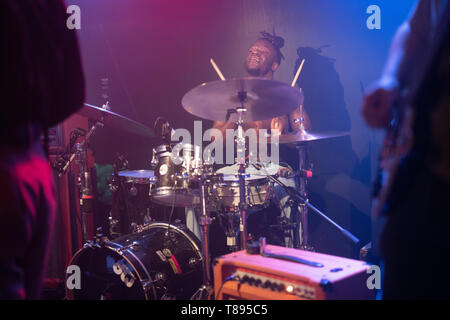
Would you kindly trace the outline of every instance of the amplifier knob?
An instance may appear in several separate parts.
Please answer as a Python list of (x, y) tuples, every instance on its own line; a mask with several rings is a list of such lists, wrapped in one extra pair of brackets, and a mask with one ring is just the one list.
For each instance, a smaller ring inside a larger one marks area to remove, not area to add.
[(278, 289), (278, 284), (276, 283), (272, 283), (270, 287), (271, 290), (273, 291), (277, 291)]

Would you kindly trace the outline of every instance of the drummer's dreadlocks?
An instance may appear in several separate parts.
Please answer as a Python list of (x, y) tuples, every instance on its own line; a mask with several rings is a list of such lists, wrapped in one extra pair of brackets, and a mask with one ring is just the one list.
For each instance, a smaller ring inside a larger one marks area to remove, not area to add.
[(275, 31), (271, 34), (265, 31), (261, 32), (262, 37), (258, 39), (269, 41), (275, 49), (277, 53), (277, 60), (278, 64), (280, 64), (282, 59), (284, 60), (285, 58), (282, 53), (280, 49), (284, 47), (285, 41), (282, 37), (275, 35)]

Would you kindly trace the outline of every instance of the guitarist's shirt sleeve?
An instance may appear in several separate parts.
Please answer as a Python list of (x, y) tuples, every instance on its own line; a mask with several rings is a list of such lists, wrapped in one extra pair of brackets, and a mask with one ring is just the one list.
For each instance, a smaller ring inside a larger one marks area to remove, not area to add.
[(411, 32), (415, 34), (424, 41), (430, 41), (433, 35), (441, 17), (445, 9), (449, 2), (449, 0), (419, 0), (417, 4), (412, 12), (410, 16), (409, 23)]

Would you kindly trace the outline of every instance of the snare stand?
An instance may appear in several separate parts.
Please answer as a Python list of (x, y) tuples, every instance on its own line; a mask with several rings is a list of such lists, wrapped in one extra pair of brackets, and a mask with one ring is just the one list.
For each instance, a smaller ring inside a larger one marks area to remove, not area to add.
[(203, 284), (191, 298), (191, 300), (211, 300), (214, 292), (212, 285), (211, 267), (210, 260), (209, 232), (209, 230), (211, 223), (211, 218), (208, 213), (206, 203), (206, 195), (205, 176), (203, 172), (201, 171), (198, 177), (199, 185), (201, 193), (201, 210), (200, 221), (202, 241), (202, 252), (203, 258), (202, 262), (203, 268)]

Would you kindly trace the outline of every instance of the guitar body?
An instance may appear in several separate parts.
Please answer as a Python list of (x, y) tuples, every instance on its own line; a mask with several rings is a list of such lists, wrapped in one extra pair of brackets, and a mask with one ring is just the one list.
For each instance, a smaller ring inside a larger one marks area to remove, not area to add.
[[(393, 107), (393, 118), (387, 129), (386, 136), (380, 152), (379, 163), (379, 167), (374, 189), (374, 200), (373, 209), (377, 215), (384, 213), (385, 209), (389, 207), (389, 200), (396, 196), (392, 193), (392, 189), (397, 173), (400, 162), (409, 152), (412, 148), (414, 143), (414, 138), (413, 125), (415, 122), (415, 115), (420, 110), (427, 112), (431, 112), (431, 106), (427, 105), (432, 101), (424, 101), (423, 96), (427, 97), (432, 86), (427, 81), (433, 66), (443, 50), (444, 43), (444, 39), (448, 38), (449, 20), (449, 15), (450, 5), (447, 5), (436, 30), (432, 44), (429, 49), (425, 54), (422, 61), (416, 61), (415, 66), (410, 66), (418, 70), (408, 80), (407, 86), (401, 89)], [(417, 134), (431, 134), (428, 132), (420, 132)], [(415, 172), (409, 172), (408, 175), (413, 175)]]
[(413, 112), (408, 103), (400, 105), (399, 103), (395, 108), (395, 114), (387, 130), (379, 156), (379, 166), (375, 185), (373, 207), (376, 215), (381, 215), (386, 204), (394, 181), (399, 163), (404, 156), (406, 156), (412, 145), (413, 139), (412, 126)]

